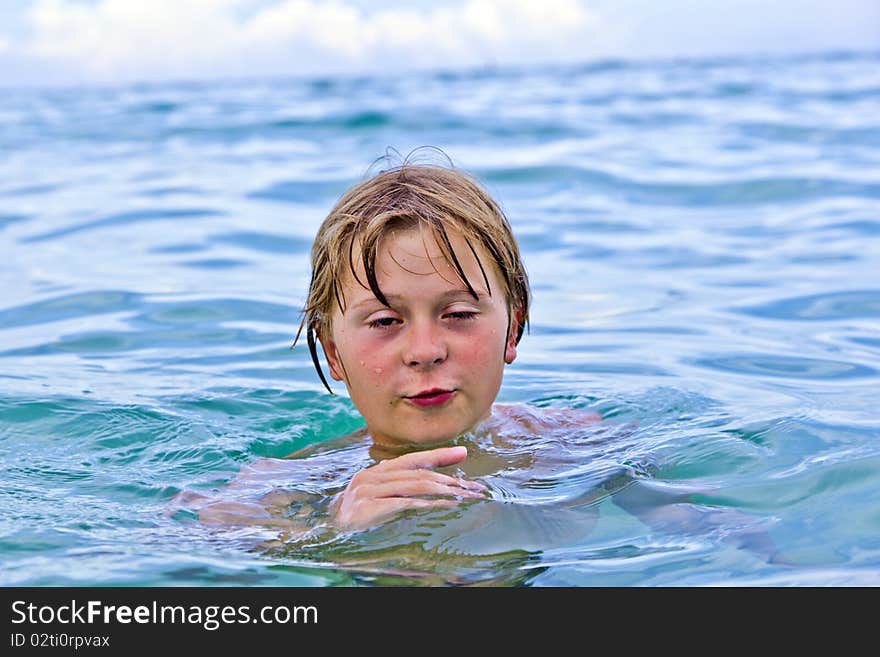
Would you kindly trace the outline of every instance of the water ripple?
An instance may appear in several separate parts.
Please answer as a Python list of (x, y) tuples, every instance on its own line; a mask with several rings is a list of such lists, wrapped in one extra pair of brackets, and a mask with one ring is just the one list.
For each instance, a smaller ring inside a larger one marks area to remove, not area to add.
[[(644, 585), (861, 582), (878, 568), (878, 426), (874, 396), (880, 365), (877, 202), (880, 195), (879, 52), (592, 63), (366, 77), (141, 84), (113, 88), (11, 89), (0, 95), (0, 358), (0, 585), (346, 584)], [(404, 155), (423, 143), (438, 146), (485, 184), (512, 222), (533, 287), (532, 329), (505, 375), (502, 401), (529, 403), (542, 412), (595, 409), (605, 419), (579, 428), (563, 422), (525, 436), (503, 427), (492, 441), (462, 436), (470, 455), (459, 467), (490, 484), (492, 499), (443, 512), (405, 514), (381, 528), (343, 535), (321, 533), (268, 552), (253, 546), (279, 535), (268, 528), (203, 526), (194, 512), (167, 515), (177, 494), (225, 492), (240, 470), (253, 476), (254, 494), (322, 494), (342, 488), (372, 458), (362, 444), (336, 449), (333, 439), (364, 426), (341, 383), (330, 396), (320, 387), (307, 348), (289, 349), (309, 281), (309, 249), (314, 231), (340, 194), (390, 147)], [(311, 457), (281, 459), (301, 449)]]
[(294, 237), (264, 232), (239, 231), (220, 234), (211, 237), (210, 241), (214, 243), (227, 244), (263, 253), (298, 254), (307, 252), (311, 246), (311, 241), (298, 237)]
[(141, 306), (143, 295), (131, 292), (109, 290), (75, 293), (64, 295), (41, 301), (10, 308), (0, 311), (0, 327), (5, 328), (34, 325), (96, 315), (134, 310)]
[(732, 309), (739, 312), (760, 317), (785, 320), (823, 320), (832, 321), (862, 318), (880, 318), (880, 290), (851, 290), (825, 293), (801, 297), (787, 298), (761, 305)]
[(21, 243), (32, 243), (53, 240), (73, 234), (98, 228), (122, 226), (130, 226), (137, 223), (170, 220), (177, 220), (212, 217), (223, 214), (216, 210), (200, 208), (188, 208), (184, 209), (147, 209), (118, 213), (92, 221), (36, 235), (20, 238)]
[(308, 203), (320, 198), (332, 199), (339, 196), (347, 187), (350, 181), (290, 181), (280, 181), (263, 188), (248, 193), (249, 198), (295, 203)]
[(756, 353), (697, 359), (693, 363), (699, 366), (719, 371), (749, 376), (788, 378), (810, 380), (834, 380), (873, 377), (877, 376), (879, 370), (863, 365), (842, 361)]

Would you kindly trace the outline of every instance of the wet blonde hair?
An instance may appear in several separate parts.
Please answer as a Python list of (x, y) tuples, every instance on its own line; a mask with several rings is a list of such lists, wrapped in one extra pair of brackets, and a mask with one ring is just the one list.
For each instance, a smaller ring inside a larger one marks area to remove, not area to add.
[[(383, 305), (389, 305), (376, 279), (375, 265), (381, 239), (395, 230), (426, 227), (432, 232), (440, 249), (475, 300), (478, 295), (467, 278), (449, 239), (449, 230), (457, 231), (464, 239), (478, 264), (488, 291), (492, 295), (486, 270), (473, 245), (479, 245), (497, 268), (508, 307), (508, 335), (511, 320), (515, 316), (518, 323), (517, 345), (528, 322), (530, 295), (528, 280), (509, 222), (498, 205), (473, 178), (457, 169), (433, 165), (404, 163), (400, 166), (384, 171), (352, 187), (340, 199), (320, 227), (311, 250), (312, 275), (302, 321), (294, 341), (295, 345), (304, 327), (313, 363), (323, 384), (333, 394), (319, 364), (315, 339), (330, 335), (334, 303), (344, 314), (346, 302), (340, 283), (348, 271), (362, 287), (370, 290)], [(358, 249), (366, 281), (360, 280), (353, 260)]]

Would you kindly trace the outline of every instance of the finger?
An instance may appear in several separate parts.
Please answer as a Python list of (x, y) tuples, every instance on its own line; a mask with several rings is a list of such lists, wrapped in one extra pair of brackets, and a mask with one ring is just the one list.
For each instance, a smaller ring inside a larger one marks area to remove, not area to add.
[(362, 529), (377, 525), (381, 522), (399, 512), (411, 509), (423, 509), (452, 507), (458, 505), (458, 501), (444, 499), (426, 500), (419, 498), (389, 498), (375, 501), (362, 511), (336, 518), (344, 529)]
[(455, 446), (411, 453), (382, 462), (376, 468), (386, 469), (400, 467), (411, 469), (442, 467), (459, 463), (467, 457), (467, 449), (463, 446)]
[(456, 485), (451, 485), (425, 480), (410, 479), (402, 481), (398, 480), (365, 486), (358, 491), (358, 495), (362, 499), (376, 500), (386, 498), (422, 496), (441, 496), (474, 499), (481, 499), (485, 496), (483, 492), (469, 489)]
[(418, 498), (388, 498), (374, 508), (378, 512), (373, 521), (384, 518), (399, 512), (412, 509), (448, 508), (456, 506), (459, 502), (452, 500), (441, 499), (435, 500), (426, 500)]
[(375, 485), (392, 482), (419, 481), (430, 481), (449, 486), (455, 486), (474, 491), (487, 491), (487, 487), (481, 483), (424, 469), (414, 470), (390, 470), (374, 472), (372, 477), (360, 485)]
[(457, 506), (458, 502), (453, 500), (440, 499), (430, 500), (426, 500), (418, 498), (388, 498), (399, 505), (399, 510), (408, 509), (448, 508)]

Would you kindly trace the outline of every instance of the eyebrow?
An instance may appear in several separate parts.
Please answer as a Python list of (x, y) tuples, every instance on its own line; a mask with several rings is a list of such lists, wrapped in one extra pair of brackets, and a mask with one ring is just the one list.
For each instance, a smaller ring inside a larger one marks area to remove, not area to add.
[[(450, 299), (464, 295), (473, 301), (473, 296), (466, 288), (450, 290), (440, 295), (437, 301), (444, 302)], [(381, 303), (374, 295), (350, 306), (352, 310), (373, 302)], [(405, 298), (401, 295), (390, 294), (385, 296), (389, 302), (399, 301)], [(491, 295), (478, 291), (478, 301), (489, 297)]]

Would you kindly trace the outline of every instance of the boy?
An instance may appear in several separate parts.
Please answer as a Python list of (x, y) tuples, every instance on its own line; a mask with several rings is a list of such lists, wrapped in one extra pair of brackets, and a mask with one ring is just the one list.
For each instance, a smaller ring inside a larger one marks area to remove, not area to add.
[[(364, 417), (367, 434), (374, 445), (394, 449), (440, 445), (472, 431), (498, 413), (510, 417), (516, 411), (492, 406), (500, 388), (504, 365), (512, 362), (529, 317), (529, 284), (510, 225), (497, 205), (472, 179), (457, 171), (434, 166), (403, 165), (355, 186), (341, 198), (318, 232), (312, 251), (313, 274), (303, 322), (317, 372), (327, 386), (317, 358), (315, 338), (322, 345), (333, 379), (344, 382), (355, 406)], [(459, 446), (420, 451), (388, 459), (357, 474), (330, 509), (337, 525), (346, 528), (364, 528), (402, 510), (455, 505), (459, 501), (483, 497), (484, 485), (432, 471), (433, 467), (457, 464), (466, 459), (466, 448)], [(582, 418), (595, 421), (594, 413)]]
[[(546, 428), (594, 423), (600, 416), (584, 410), (537, 409), (493, 404), (501, 385), (504, 364), (512, 363), (529, 317), (530, 294), (527, 276), (510, 225), (499, 207), (479, 185), (461, 171), (430, 165), (404, 164), (353, 186), (337, 203), (319, 229), (312, 248), (312, 276), (298, 340), (303, 329), (319, 378), (332, 393), (318, 360), (318, 343), (323, 349), (333, 380), (344, 382), (354, 404), (364, 419), (367, 427), (337, 441), (341, 445), (361, 442), (369, 447), (369, 459), (325, 509), (331, 523), (341, 530), (355, 530), (374, 526), (406, 510), (453, 506), (486, 497), (486, 486), (466, 476), (489, 473), (497, 463), (484, 453), (470, 459), (465, 446), (442, 446), (465, 434), (537, 434)], [(203, 522), (297, 527), (297, 520), (283, 510), (293, 502), (305, 503), (304, 495), (274, 491), (253, 502), (215, 502), (189, 493), (182, 502), (201, 500), (199, 516)], [(229, 488), (256, 492), (264, 483), (295, 473), (298, 459), (314, 454), (321, 446), (312, 446), (286, 457), (295, 461), (266, 460), (246, 466)], [(455, 465), (460, 477), (434, 470)]]
[[(690, 491), (654, 485), (596, 448), (598, 433), (584, 436), (583, 427), (601, 419), (595, 412), (493, 404), (501, 385), (504, 366), (514, 361), (529, 315), (529, 284), (512, 231), (500, 208), (472, 179), (457, 170), (434, 166), (404, 164), (357, 184), (341, 198), (320, 227), (312, 249), (312, 276), (298, 340), (303, 329), (319, 377), (330, 391), (316, 351), (322, 346), (332, 379), (343, 382), (367, 426), (348, 436), (303, 449), (284, 460), (263, 460), (243, 468), (229, 488), (251, 494), (255, 502), (204, 502), (198, 512), (202, 522), (287, 527), (298, 537), (316, 524), (346, 531), (375, 527), (406, 511), (450, 507), (487, 498), (489, 489), (475, 477), (492, 477), (512, 504), (478, 509), (458, 525), (462, 535), (525, 528), (512, 547), (537, 550), (550, 540), (560, 546), (588, 534), (595, 519), (594, 501), (606, 496), (653, 527), (701, 534), (716, 524), (742, 524), (741, 515), (731, 511), (708, 512), (689, 503)], [(776, 552), (771, 542), (749, 524), (724, 539), (771, 557)], [(291, 492), (265, 486), (283, 478), (308, 483), (318, 477), (327, 484)], [(332, 462), (337, 473), (315, 474)], [(338, 466), (355, 453), (347, 468)]]

